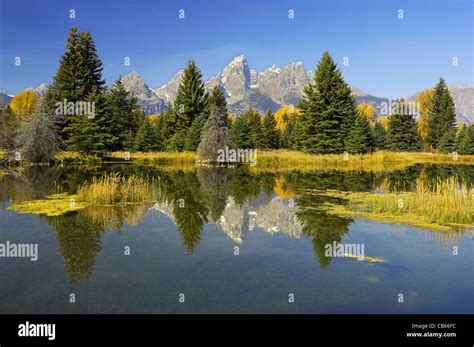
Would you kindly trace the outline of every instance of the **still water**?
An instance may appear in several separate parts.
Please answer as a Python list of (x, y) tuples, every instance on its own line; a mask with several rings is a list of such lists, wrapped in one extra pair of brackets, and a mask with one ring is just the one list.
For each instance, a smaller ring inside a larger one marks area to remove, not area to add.
[[(0, 177), (0, 243), (37, 243), (39, 254), (37, 262), (22, 258), (0, 258), (0, 313), (474, 313), (474, 246), (472, 229), (448, 233), (332, 215), (317, 208), (329, 198), (306, 192), (330, 189), (384, 193), (391, 190), (411, 190), (420, 176), (429, 181), (454, 176), (470, 186), (474, 181), (474, 168), (469, 166), (425, 165), (388, 173), (330, 172), (252, 173), (245, 169), (164, 170), (148, 166), (111, 164), (98, 167), (79, 168), (70, 166), (26, 168), (21, 174), (6, 174)], [(123, 207), (88, 208), (58, 217), (17, 213), (7, 209), (14, 202), (43, 198), (58, 191), (73, 193), (84, 182), (104, 172), (145, 175), (154, 181), (156, 203)], [(366, 257), (384, 258), (384, 262), (370, 262), (348, 257), (326, 257), (324, 245), (332, 242), (364, 244)], [(453, 246), (458, 247), (458, 255), (453, 255)]]

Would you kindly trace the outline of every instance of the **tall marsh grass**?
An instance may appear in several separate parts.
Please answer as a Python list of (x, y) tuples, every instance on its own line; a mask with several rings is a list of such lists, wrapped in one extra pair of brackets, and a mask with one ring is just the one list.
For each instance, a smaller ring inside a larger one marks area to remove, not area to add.
[(256, 170), (273, 169), (278, 171), (293, 170), (311, 171), (312, 170), (330, 170), (351, 171), (355, 170), (379, 172), (397, 170), (419, 163), (439, 163), (462, 164), (470, 164), (474, 165), (474, 155), (462, 155), (454, 156), (453, 154), (414, 152), (398, 152), (380, 151), (368, 154), (350, 154), (346, 157), (342, 154), (312, 154), (295, 151), (281, 150), (275, 150), (273, 151), (259, 151), (258, 153)]
[(446, 180), (439, 180), (431, 186), (424, 180), (418, 179), (415, 192), (390, 193), (380, 194), (358, 192), (352, 193), (337, 193), (329, 192), (325, 195), (341, 197), (347, 200), (347, 205), (343, 208), (332, 206), (334, 212), (352, 211), (352, 214), (359, 214), (370, 219), (392, 219), (399, 222), (404, 222), (417, 226), (439, 226), (442, 230), (444, 226), (466, 228), (474, 228), (474, 189), (458, 182), (454, 176)]
[(197, 157), (197, 153), (193, 152), (133, 152), (129, 153), (125, 152), (114, 152), (109, 155), (112, 159), (129, 160), (124, 158), (129, 157), (130, 160), (145, 161), (150, 161), (155, 163), (186, 164), (190, 163), (195, 164)]
[(77, 197), (78, 201), (85, 202), (91, 205), (109, 205), (131, 203), (139, 203), (148, 202), (153, 199), (153, 193), (152, 186), (148, 179), (141, 177), (133, 176), (125, 177), (118, 173), (109, 173), (97, 178), (95, 176), (91, 182), (84, 183), (78, 190)]

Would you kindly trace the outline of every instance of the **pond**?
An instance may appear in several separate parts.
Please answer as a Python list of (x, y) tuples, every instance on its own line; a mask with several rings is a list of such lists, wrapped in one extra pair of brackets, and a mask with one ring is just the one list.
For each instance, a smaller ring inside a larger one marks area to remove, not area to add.
[[(338, 199), (307, 192), (329, 190), (382, 193), (394, 190), (411, 191), (420, 177), (430, 182), (454, 176), (470, 187), (474, 181), (473, 166), (417, 165), (394, 172), (254, 172), (245, 168), (205, 168), (180, 170), (133, 164), (104, 164), (97, 167), (56, 166), (52, 167), (29, 167), (20, 172), (0, 175), (0, 242), (38, 244), (38, 261), (27, 258), (0, 258), (0, 313), (385, 313), (474, 313), (474, 252), (473, 229), (446, 232), (421, 229), (402, 224), (393, 224), (331, 214), (319, 207), (326, 201)], [(8, 209), (13, 203), (43, 198), (58, 192), (74, 193), (85, 182), (106, 172), (119, 172), (147, 177), (152, 181), (156, 199), (153, 203), (122, 206), (89, 207), (59, 216), (20, 214)], [(366, 258), (326, 256), (326, 244), (363, 244)]]

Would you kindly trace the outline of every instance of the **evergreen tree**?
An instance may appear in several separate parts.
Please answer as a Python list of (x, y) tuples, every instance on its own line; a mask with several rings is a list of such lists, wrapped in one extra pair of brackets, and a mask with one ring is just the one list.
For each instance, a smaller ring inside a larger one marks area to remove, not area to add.
[(251, 133), (251, 126), (245, 114), (240, 114), (242, 115), (237, 116), (232, 126), (231, 131), (231, 137), (237, 148), (245, 149), (252, 148)]
[(467, 127), (459, 144), (458, 151), (461, 154), (470, 154), (470, 155), (474, 154), (474, 125), (469, 125), (471, 126)]
[(263, 148), (263, 133), (262, 118), (260, 114), (256, 111), (253, 111), (251, 108), (247, 114), (249, 124), (251, 131), (250, 135), (251, 143), (251, 148)]
[(94, 114), (81, 113), (72, 115), (68, 121), (69, 125), (62, 130), (67, 131), (68, 137), (65, 142), (67, 145), (68, 150), (77, 151), (84, 153), (88, 153), (99, 156), (103, 156), (116, 140), (115, 136), (111, 134), (112, 119), (108, 117), (105, 107), (105, 99), (103, 93), (94, 90), (86, 97), (85, 102), (89, 105), (94, 105)]
[(131, 130), (127, 130), (124, 137), (122, 149), (125, 151), (133, 151), (133, 149), (135, 144), (136, 132), (135, 133)]
[(287, 126), (284, 129), (279, 135), (279, 148), (298, 148), (294, 145), (293, 140), (294, 136), (295, 122), (289, 122)]
[(208, 114), (210, 114), (210, 110), (211, 110), (213, 105), (214, 105), (219, 109), (218, 111), (221, 116), (224, 120), (228, 128), (230, 128), (232, 124), (228, 116), (228, 112), (226, 99), (221, 89), (216, 84), (213, 88), (211, 93), (209, 97), (209, 101), (208, 106), (209, 110)]
[(455, 132), (456, 113), (454, 103), (447, 86), (444, 80), (441, 78), (435, 88), (432, 96), (432, 100), (429, 109), (429, 117), (428, 132), (426, 140), (428, 144), (432, 146), (433, 149), (438, 149), (441, 138), (451, 130)]
[(172, 138), (176, 131), (176, 118), (173, 105), (170, 103), (168, 103), (165, 111), (160, 114), (159, 121), (159, 130), (164, 143), (167, 148), (170, 142)]
[(60, 64), (52, 84), (49, 88), (44, 98), (44, 105), (48, 113), (56, 112), (57, 125), (62, 139), (66, 140), (69, 136), (68, 130), (70, 127), (71, 120), (77, 123), (76, 115), (66, 113), (58, 114), (56, 103), (65, 101), (68, 102), (82, 102), (86, 100), (91, 93), (101, 93), (104, 87), (105, 83), (102, 79), (102, 63), (98, 57), (95, 44), (90, 33), (86, 32), (79, 33), (74, 26), (70, 31), (66, 46), (66, 50), (60, 60)]
[(202, 136), (202, 138), (197, 150), (199, 156), (201, 160), (209, 160), (214, 162), (218, 160), (218, 156), (219, 150), (225, 150), (227, 146), (230, 149), (235, 147), (229, 135), (227, 126), (224, 120), (225, 118), (223, 114), (224, 110), (216, 105), (212, 105), (210, 112), (210, 115), (205, 124)]
[(166, 147), (166, 143), (165, 138), (166, 140), (165, 131), (165, 125), (166, 121), (165, 116), (163, 112), (161, 112), (158, 116), (157, 122), (155, 126), (154, 127), (154, 135), (156, 143), (155, 144), (155, 150), (158, 151), (164, 151)]
[(134, 151), (139, 151), (143, 152), (152, 151), (156, 148), (156, 142), (155, 133), (154, 129), (149, 120), (147, 115), (147, 117), (143, 119), (136, 135), (134, 147), (133, 146)]
[(251, 108), (250, 108), (242, 114), (237, 117), (236, 118), (232, 126), (231, 133), (233, 141), (238, 148), (246, 149), (257, 148), (262, 148), (262, 129), (261, 116)]
[(357, 114), (356, 121), (354, 126), (349, 133), (349, 134), (345, 141), (346, 149), (348, 152), (355, 153), (364, 153), (371, 150), (373, 147), (374, 143), (372, 131), (370, 124), (367, 118), (360, 114)]
[(84, 154), (90, 154), (98, 156), (101, 156), (104, 152), (106, 145), (105, 143), (101, 142), (100, 131), (99, 125), (91, 118), (86, 115), (74, 115), (69, 121), (69, 126), (63, 129), (70, 135), (66, 141), (69, 150), (73, 151), (77, 151)]
[(465, 125), (461, 123), (456, 134), (455, 149), (455, 150), (459, 151), (459, 147), (462, 140), (464, 136), (467, 129)]
[(180, 152), (184, 151), (186, 139), (186, 134), (185, 130), (178, 130), (178, 131), (174, 133), (172, 137), (167, 141), (166, 148), (167, 151)]
[(273, 113), (269, 110), (263, 118), (262, 123), (262, 147), (265, 149), (277, 149), (279, 146), (279, 135), (278, 131), (276, 127), (276, 122)]
[(386, 148), (393, 151), (415, 151), (421, 149), (421, 139), (417, 130), (417, 124), (414, 115), (409, 112), (409, 108), (403, 99), (397, 102), (391, 114), (388, 118), (388, 127), (386, 139)]
[(187, 131), (184, 147), (185, 152), (186, 151), (196, 151), (200, 142), (201, 142), (201, 134), (203, 130), (205, 122), (205, 118), (203, 115), (199, 115), (192, 124)]
[(106, 96), (106, 108), (108, 116), (111, 121), (111, 127), (110, 132), (112, 136), (114, 136), (115, 140), (108, 149), (112, 151), (123, 150), (125, 147), (130, 145), (130, 139), (135, 135), (138, 130), (139, 124), (139, 117), (136, 103), (137, 99), (131, 96), (124, 87), (119, 76), (119, 78), (110, 89)]
[(454, 130), (452, 129), (448, 129), (448, 130), (441, 138), (438, 144), (438, 148), (441, 152), (448, 153), (453, 152), (456, 148), (456, 135)]
[(190, 60), (187, 65), (178, 88), (174, 104), (176, 131), (186, 131), (196, 119), (204, 113), (208, 103), (208, 96), (204, 88), (204, 84), (202, 80), (202, 75), (200, 71), (193, 60)]
[(346, 149), (344, 141), (354, 125), (356, 117), (356, 104), (354, 98), (352, 97), (350, 88), (343, 78), (341, 73), (328, 52), (325, 52), (317, 67), (313, 81), (304, 88), (304, 94), (299, 104), (301, 114), (298, 118), (296, 128), (292, 137), (296, 148), (306, 152), (317, 153), (339, 153)]
[(375, 149), (380, 150), (385, 149), (386, 135), (386, 131), (384, 127), (380, 122), (376, 122), (373, 130), (374, 146)]
[(20, 122), (11, 109), (9, 104), (5, 106), (0, 105), (0, 131), (1, 135), (0, 143), (0, 147), (9, 149), (13, 149), (15, 144), (14, 143), (14, 139), (17, 132), (20, 128)]

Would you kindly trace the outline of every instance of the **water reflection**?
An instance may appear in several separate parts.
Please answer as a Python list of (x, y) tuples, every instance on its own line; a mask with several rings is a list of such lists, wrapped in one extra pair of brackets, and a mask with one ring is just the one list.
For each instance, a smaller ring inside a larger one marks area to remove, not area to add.
[(135, 165), (111, 165), (87, 170), (68, 167), (29, 167), (17, 174), (7, 174), (0, 177), (0, 198), (5, 206), (10, 202), (38, 199), (60, 191), (74, 192), (84, 181), (108, 171), (120, 171), (126, 174), (142, 174), (154, 178), (156, 203), (148, 205), (130, 205), (119, 207), (94, 207), (57, 217), (38, 217), (46, 220), (55, 230), (61, 253), (64, 259), (69, 282), (73, 283), (89, 279), (93, 271), (95, 260), (102, 248), (101, 235), (110, 230), (120, 231), (124, 224), (133, 227), (139, 224), (151, 210), (156, 210), (170, 218), (175, 224), (186, 252), (192, 253), (200, 243), (204, 226), (208, 223), (213, 223), (234, 242), (241, 245), (249, 231), (259, 228), (270, 233), (282, 233), (292, 238), (306, 237), (311, 240), (316, 259), (322, 268), (327, 267), (332, 259), (325, 256), (324, 247), (327, 243), (339, 242), (348, 232), (353, 219), (329, 214), (319, 208), (325, 202), (334, 202), (334, 198), (317, 195), (314, 191), (332, 189), (347, 191), (386, 191), (414, 189), (417, 178), (430, 184), (453, 175), (470, 187), (474, 179), (473, 167), (445, 165), (417, 165), (401, 171), (388, 173), (338, 172), (333, 171), (308, 173), (291, 172), (285, 173), (265, 173), (253, 174), (246, 168), (214, 168), (202, 167), (193, 172), (165, 172), (155, 168)]

